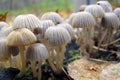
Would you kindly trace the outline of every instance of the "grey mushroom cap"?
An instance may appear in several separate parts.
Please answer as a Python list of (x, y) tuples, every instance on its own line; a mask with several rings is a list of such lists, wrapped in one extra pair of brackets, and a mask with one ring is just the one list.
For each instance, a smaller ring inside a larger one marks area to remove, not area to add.
[(7, 28), (1, 31), (0, 33), (0, 37), (6, 37), (10, 34), (9, 33), (13, 31), (13, 28), (11, 27), (7, 27)]
[(7, 28), (8, 27), (10, 26), (5, 22), (0, 22), (0, 31), (1, 31)]
[(18, 15), (15, 19), (13, 23), (13, 29), (22, 28), (26, 28), (32, 31), (34, 31), (34, 28), (41, 27), (42, 25), (39, 19), (39, 18), (32, 14), (24, 14), (22, 15)]
[(32, 61), (38, 61), (47, 59), (49, 56), (48, 50), (47, 49), (45, 45), (40, 43), (33, 43), (35, 44), (31, 44), (28, 48), (26, 52), (26, 59)]
[(72, 26), (78, 28), (91, 27), (95, 26), (96, 23), (94, 17), (92, 16), (93, 15), (88, 12), (80, 12), (78, 13), (77, 13), (73, 19), (72, 24)]
[(68, 18), (66, 21), (67, 22), (68, 22), (71, 26), (74, 18), (77, 14), (78, 13), (72, 13)]
[(69, 33), (71, 37), (71, 39), (75, 39), (75, 35), (73, 27), (71, 25), (67, 23), (60, 23), (62, 24), (58, 24), (57, 27), (64, 27)]
[(111, 4), (107, 1), (98, 1), (96, 4), (101, 6), (104, 10), (106, 12), (112, 12), (112, 8)]
[(59, 24), (63, 22), (63, 18), (57, 13), (55, 12), (46, 12), (48, 13), (44, 13), (41, 18), (41, 20), (52, 20), (55, 25)]
[(100, 18), (104, 17), (105, 13), (102, 7), (98, 5), (90, 5), (86, 7), (84, 11), (86, 11), (90, 13), (96, 18)]
[(110, 13), (106, 13), (104, 18), (103, 18), (101, 22), (103, 27), (110, 28), (110, 27), (114, 28), (118, 28), (120, 24), (119, 21), (118, 17), (113, 13), (112, 12)]
[(42, 34), (43, 38), (46, 30), (46, 29), (50, 27), (51, 26), (55, 26), (55, 25), (52, 20), (41, 20), (42, 26)]
[(116, 8), (115, 7), (114, 12), (117, 16), (119, 19), (120, 21), (120, 8)]
[(45, 40), (47, 40), (48, 45), (53, 47), (63, 45), (65, 45), (71, 41), (71, 38), (69, 33), (65, 28), (61, 27), (60, 27), (52, 26), (54, 27), (50, 27), (46, 30), (45, 35)]

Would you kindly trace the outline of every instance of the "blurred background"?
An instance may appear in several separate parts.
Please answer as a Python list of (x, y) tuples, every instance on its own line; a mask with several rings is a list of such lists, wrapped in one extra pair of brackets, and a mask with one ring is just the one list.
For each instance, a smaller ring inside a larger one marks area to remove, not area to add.
[[(50, 11), (55, 11), (66, 12), (70, 13), (71, 12), (78, 11), (80, 6), (80, 5), (89, 4), (93, 4), (97, 2), (98, 1), (100, 0), (0, 0), (0, 14), (6, 12), (8, 12), (8, 16), (15, 16), (20, 14), (29, 13), (33, 13), (38, 16), (40, 16), (42, 13)], [(107, 0), (114, 6), (120, 6), (120, 0)]]

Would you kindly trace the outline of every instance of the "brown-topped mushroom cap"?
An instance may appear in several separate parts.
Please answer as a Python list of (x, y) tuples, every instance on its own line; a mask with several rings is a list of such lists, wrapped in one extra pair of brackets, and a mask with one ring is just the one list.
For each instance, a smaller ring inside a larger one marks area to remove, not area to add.
[(23, 46), (27, 45), (36, 41), (36, 36), (29, 30), (25, 28), (20, 28), (22, 29), (17, 29), (11, 32), (7, 37), (7, 42), (6, 40), (7, 45), (12, 46)]

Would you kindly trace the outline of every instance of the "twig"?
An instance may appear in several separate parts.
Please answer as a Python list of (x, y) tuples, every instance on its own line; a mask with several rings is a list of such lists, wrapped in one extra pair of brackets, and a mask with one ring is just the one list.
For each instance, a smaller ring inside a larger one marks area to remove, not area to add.
[(99, 46), (104, 47), (105, 47), (109, 45), (113, 44), (119, 41), (120, 41), (120, 38), (118, 38), (118, 39), (111, 42), (107, 44), (102, 44)]

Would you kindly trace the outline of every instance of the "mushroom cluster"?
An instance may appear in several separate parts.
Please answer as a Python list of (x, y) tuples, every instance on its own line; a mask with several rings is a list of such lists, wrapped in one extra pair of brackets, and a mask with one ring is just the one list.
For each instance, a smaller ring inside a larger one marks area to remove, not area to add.
[[(99, 1), (95, 4), (89, 5), (84, 5), (80, 6), (80, 12), (76, 12), (72, 13), (71, 14), (66, 20), (57, 13), (55, 12), (47, 12), (42, 15), (40, 19), (36, 16), (33, 14), (21, 14), (15, 17), (14, 22), (13, 20), (13, 25), (11, 26), (5, 22), (0, 22), (0, 62), (4, 62), (9, 61), (11, 67), (15, 67), (20, 68), (21, 71), (19, 75), (21, 76), (24, 75), (26, 67), (29, 67), (25, 65), (29, 60), (30, 64), (29, 68), (30, 67), (33, 73), (33, 76), (38, 78), (38, 80), (41, 80), (41, 74), (42, 76), (41, 69), (41, 65), (46, 64), (50, 65), (50, 66), (54, 72), (55, 73), (61, 73), (63, 69), (63, 63), (65, 58), (64, 53), (65, 53), (67, 44), (71, 42), (71, 40), (76, 40), (76, 43), (80, 45), (80, 54), (81, 52), (83, 56), (88, 56), (88, 59), (93, 51), (93, 49), (94, 45), (100, 47), (105, 48), (100, 45), (106, 44), (110, 44), (109, 43), (114, 40), (113, 36), (120, 28), (120, 8), (115, 8), (113, 11), (111, 4), (107, 1)], [(97, 45), (94, 44), (95, 40), (93, 39), (95, 38), (99, 39)], [(97, 37), (96, 33), (98, 33)]]

